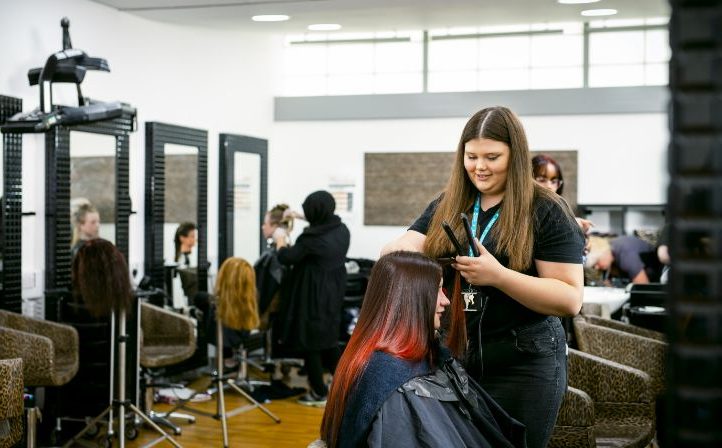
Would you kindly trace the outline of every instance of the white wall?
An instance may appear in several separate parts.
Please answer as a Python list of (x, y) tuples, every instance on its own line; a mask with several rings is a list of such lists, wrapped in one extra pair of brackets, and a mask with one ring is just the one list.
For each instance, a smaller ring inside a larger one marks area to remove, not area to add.
[[(38, 88), (28, 86), (26, 75), (28, 69), (41, 66), (50, 54), (62, 48), (60, 18), (67, 15), (71, 22), (70, 30), (73, 46), (92, 56), (107, 58), (112, 73), (89, 72), (82, 86), (85, 95), (98, 100), (121, 100), (137, 107), (139, 128), (131, 137), (131, 195), (136, 213), (131, 219), (130, 264), (142, 268), (143, 252), (144, 168), (144, 121), (158, 121), (209, 130), (208, 239), (208, 257), (214, 262), (217, 254), (217, 207), (218, 133), (225, 132), (268, 138), (272, 125), (272, 102), (276, 57), (273, 50), (280, 47), (281, 38), (239, 32), (179, 26), (148, 21), (87, 0), (0, 0), (0, 35), (5, 44), (0, 47), (0, 94), (23, 98), (25, 112), (38, 105)], [(44, 233), (43, 147), (40, 143), (23, 148), (26, 166), (24, 191), (38, 215), (23, 230), (23, 240), (36, 240), (30, 253), (24, 252), (24, 271), (36, 273), (39, 279), (43, 279), (44, 251), (41, 237)], [(25, 297), (42, 291), (42, 284), (32, 291), (24, 291)], [(73, 95), (61, 95), (69, 100)]]
[[(218, 132), (231, 132), (269, 139), (269, 205), (283, 201), (298, 209), (308, 192), (329, 187), (329, 181), (355, 182), (355, 213), (344, 218), (353, 233), (349, 256), (376, 258), (381, 245), (404, 232), (404, 227), (363, 226), (363, 156), (364, 152), (453, 151), (466, 118), (440, 119), (309, 122), (272, 122), (274, 85), (278, 81), (283, 37), (155, 23), (85, 0), (27, 0), (20, 2), (0, 0), (0, 35), (8, 45), (0, 46), (0, 93), (23, 98), (26, 112), (38, 103), (37, 87), (27, 86), (26, 71), (42, 65), (48, 55), (61, 48), (60, 17), (70, 17), (73, 46), (109, 61), (112, 73), (90, 72), (82, 86), (86, 95), (99, 100), (122, 100), (137, 107), (140, 127), (131, 137), (131, 195), (136, 213), (131, 219), (130, 264), (142, 268), (143, 253), (144, 169), (144, 121), (159, 121), (209, 130), (208, 241), (209, 259), (214, 263), (217, 255), (217, 214)], [(667, 120), (664, 114), (522, 117), (533, 150), (579, 150), (579, 203), (665, 203)], [(24, 272), (43, 278), (44, 191), (43, 174), (44, 153), (41, 138), (32, 136), (24, 149), (26, 210), (35, 210), (38, 216), (24, 219)], [(24, 292), (25, 296), (41, 295), (43, 282)], [(405, 176), (404, 167), (399, 167), (399, 176)]]
[[(269, 203), (286, 202), (298, 210), (307, 194), (318, 189), (327, 189), (330, 178), (339, 177), (356, 181), (355, 212), (345, 220), (351, 231), (350, 257), (376, 258), (382, 245), (404, 232), (406, 227), (363, 226), (364, 152), (403, 152), (454, 151), (466, 118), (446, 119), (310, 122), (284, 122), (275, 124), (270, 145), (270, 172)], [(666, 114), (632, 114), (628, 115), (566, 116), (521, 116), (532, 150), (577, 150), (579, 167), (578, 203), (666, 203), (666, 158), (668, 134)], [(405, 176), (404, 167), (398, 167), (398, 176)]]

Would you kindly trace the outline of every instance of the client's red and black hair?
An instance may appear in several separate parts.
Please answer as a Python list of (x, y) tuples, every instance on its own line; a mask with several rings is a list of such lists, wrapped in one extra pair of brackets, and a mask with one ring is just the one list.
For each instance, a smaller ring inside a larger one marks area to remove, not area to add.
[(336, 446), (348, 396), (363, 373), (374, 351), (382, 351), (399, 358), (416, 361), (426, 359), (432, 362), (432, 345), (434, 337), (434, 317), (439, 285), (442, 274), (441, 268), (436, 262), (421, 254), (410, 252), (394, 252), (381, 257), (373, 267), (357, 324), (336, 369), (321, 425), (321, 438), (332, 448)]

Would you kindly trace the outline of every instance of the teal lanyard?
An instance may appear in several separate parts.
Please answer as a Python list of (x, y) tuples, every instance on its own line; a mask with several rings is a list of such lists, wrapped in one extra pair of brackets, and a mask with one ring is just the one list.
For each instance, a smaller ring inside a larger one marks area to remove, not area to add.
[[(471, 224), (472, 235), (476, 235), (477, 228), (480, 209), (481, 194), (479, 193), (475, 201), (473, 216)], [(498, 209), (492, 217), (482, 233), (479, 241), (482, 245), (485, 238), (492, 227), (497, 220), (500, 213), (500, 209)], [(473, 256), (473, 253), (470, 247), (469, 252), (469, 256)], [(470, 244), (474, 244), (471, 241)]]

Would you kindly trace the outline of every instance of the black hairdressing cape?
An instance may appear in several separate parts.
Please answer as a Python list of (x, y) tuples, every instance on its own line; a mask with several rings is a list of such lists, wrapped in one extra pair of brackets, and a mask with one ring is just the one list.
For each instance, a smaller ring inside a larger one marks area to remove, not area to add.
[(511, 417), (466, 373), (458, 362), (443, 348), (439, 353), (439, 367), (431, 370), (426, 362), (409, 362), (379, 351), (373, 354), (366, 369), (349, 397), (339, 433), (338, 446), (342, 448), (371, 447), (413, 448), (420, 447), (525, 447), (525, 427)]

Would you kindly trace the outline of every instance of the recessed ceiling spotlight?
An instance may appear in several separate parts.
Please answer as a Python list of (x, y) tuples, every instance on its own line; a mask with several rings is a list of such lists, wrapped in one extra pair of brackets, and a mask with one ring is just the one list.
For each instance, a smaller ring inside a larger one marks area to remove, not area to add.
[(286, 21), (290, 19), (291, 18), (287, 15), (257, 15), (250, 18), (254, 21), (259, 22), (275, 22)]
[(615, 9), (591, 9), (589, 10), (583, 10), (581, 13), (582, 16), (590, 17), (609, 16), (617, 14), (618, 11)]
[(599, 0), (556, 0), (561, 4), (582, 4), (595, 3), (601, 1)]
[(315, 31), (335, 31), (340, 29), (343, 27), (339, 24), (333, 24), (328, 23), (324, 24), (312, 24), (308, 26), (308, 30)]

